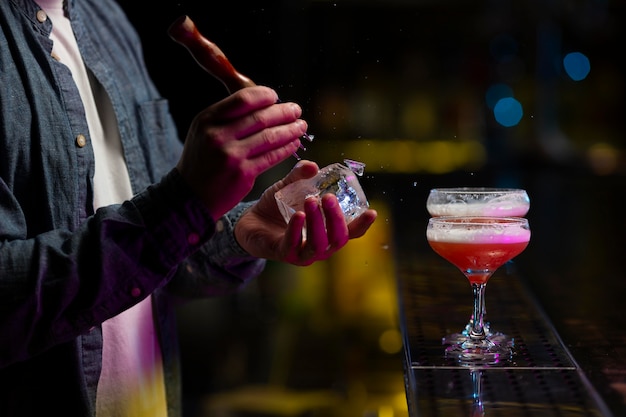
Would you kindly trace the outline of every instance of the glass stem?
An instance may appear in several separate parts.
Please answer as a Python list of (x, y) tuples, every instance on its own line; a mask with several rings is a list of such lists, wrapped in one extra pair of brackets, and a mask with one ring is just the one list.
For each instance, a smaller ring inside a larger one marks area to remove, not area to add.
[(472, 284), (473, 300), (473, 319), (471, 329), (469, 335), (471, 339), (478, 340), (485, 339), (484, 321), (485, 305), (484, 301), (486, 285), (484, 282), (480, 284)]

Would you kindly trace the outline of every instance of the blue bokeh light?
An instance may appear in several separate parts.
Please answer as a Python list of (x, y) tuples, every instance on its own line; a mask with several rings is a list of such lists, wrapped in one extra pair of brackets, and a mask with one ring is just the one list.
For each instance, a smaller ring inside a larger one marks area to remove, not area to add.
[(565, 71), (570, 78), (575, 81), (580, 81), (586, 78), (590, 71), (590, 62), (586, 55), (582, 53), (578, 52), (567, 53), (563, 59), (563, 64)]
[(506, 97), (497, 101), (493, 109), (494, 117), (498, 123), (506, 127), (511, 127), (517, 125), (520, 121), (523, 115), (523, 109), (521, 103), (513, 97)]

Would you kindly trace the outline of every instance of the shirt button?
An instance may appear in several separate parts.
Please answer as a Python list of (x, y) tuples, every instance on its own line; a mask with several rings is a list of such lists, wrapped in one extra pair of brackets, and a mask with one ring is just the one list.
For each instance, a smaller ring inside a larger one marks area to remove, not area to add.
[(80, 134), (76, 136), (76, 142), (77, 146), (82, 148), (83, 147), (86, 145), (86, 139), (84, 135)]
[(131, 291), (131, 295), (136, 298), (137, 296), (138, 298), (141, 294), (141, 290), (140, 289), (135, 287)]
[(45, 22), (47, 19), (47, 15), (45, 11), (43, 10), (38, 10), (36, 14), (36, 19), (41, 23)]

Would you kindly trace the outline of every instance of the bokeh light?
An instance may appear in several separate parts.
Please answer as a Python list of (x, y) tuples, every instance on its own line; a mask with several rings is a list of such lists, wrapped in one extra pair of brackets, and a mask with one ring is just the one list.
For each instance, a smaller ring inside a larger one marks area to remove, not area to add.
[(386, 353), (391, 354), (397, 353), (401, 351), (403, 346), (402, 336), (399, 330), (394, 328), (395, 329), (389, 329), (385, 331), (380, 335), (379, 340), (379, 345), (381, 350)]
[(493, 111), (496, 121), (503, 126), (510, 127), (517, 125), (520, 121), (523, 115), (523, 109), (521, 103), (513, 97), (506, 97), (499, 100), (495, 105)]
[(580, 81), (586, 78), (590, 71), (590, 62), (586, 55), (582, 53), (578, 52), (567, 53), (563, 59), (563, 64), (565, 71), (570, 78), (575, 81)]

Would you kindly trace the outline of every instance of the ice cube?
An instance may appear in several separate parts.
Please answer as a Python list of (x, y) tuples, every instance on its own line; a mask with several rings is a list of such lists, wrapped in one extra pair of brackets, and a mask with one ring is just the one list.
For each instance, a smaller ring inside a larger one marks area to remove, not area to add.
[(347, 224), (356, 218), (370, 206), (359, 182), (356, 174), (349, 168), (339, 163), (335, 163), (321, 169), (315, 177), (301, 180), (291, 183), (274, 194), (280, 211), (287, 223), (296, 211), (304, 211), (304, 201), (311, 196), (320, 199), (324, 194), (331, 193), (336, 195)]
[(364, 172), (365, 164), (361, 162), (349, 159), (344, 159), (344, 164), (350, 169), (358, 176), (362, 176)]

